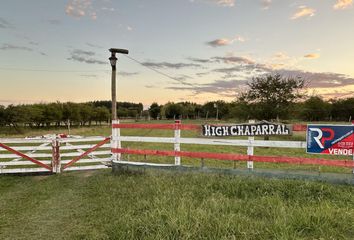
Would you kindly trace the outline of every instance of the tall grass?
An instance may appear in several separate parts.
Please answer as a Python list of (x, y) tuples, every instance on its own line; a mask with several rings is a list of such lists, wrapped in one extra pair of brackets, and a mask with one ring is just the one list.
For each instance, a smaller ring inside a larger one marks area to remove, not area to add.
[(56, 176), (0, 176), (0, 239), (354, 239), (354, 186), (332, 185), (324, 183), (295, 180), (281, 180), (215, 175), (176, 173), (172, 174), (150, 171), (138, 174), (112, 175), (109, 171), (67, 173)]

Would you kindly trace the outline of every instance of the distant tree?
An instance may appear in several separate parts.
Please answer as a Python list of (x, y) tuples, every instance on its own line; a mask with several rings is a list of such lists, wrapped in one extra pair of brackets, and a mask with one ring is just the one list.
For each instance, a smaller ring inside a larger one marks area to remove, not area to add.
[(96, 126), (98, 122), (101, 126), (101, 122), (104, 122), (109, 120), (110, 118), (110, 114), (109, 110), (105, 107), (101, 106), (102, 107), (98, 107), (94, 108), (93, 118), (92, 120), (96, 122)]
[(80, 104), (69, 102), (63, 104), (63, 117), (62, 119), (65, 123), (66, 125), (69, 121), (71, 126), (76, 123), (78, 123), (77, 124), (81, 122), (80, 108), (79, 105)]
[(214, 120), (217, 116), (219, 120), (228, 116), (230, 111), (230, 104), (229, 104), (224, 101), (220, 100), (218, 101), (213, 101), (205, 103), (202, 107), (203, 113), (204, 116), (208, 115), (208, 118), (214, 118)]
[(0, 126), (5, 126), (6, 124), (6, 120), (5, 116), (6, 118), (5, 107), (1, 105), (0, 106)]
[(21, 105), (13, 106), (15, 105), (10, 105), (6, 108), (5, 112), (6, 116), (6, 121), (9, 125), (14, 127), (17, 132), (21, 132), (20, 126), (30, 121), (29, 120), (28, 109), (26, 109), (25, 105)]
[(231, 103), (230, 102), (229, 109), (230, 107), (229, 114), (229, 118), (234, 118), (240, 120), (245, 120), (250, 119), (251, 116), (249, 110), (249, 106), (247, 102), (239, 100), (238, 100)]
[(148, 110), (151, 118), (156, 119), (160, 116), (161, 108), (163, 106), (157, 105), (159, 104), (155, 102), (153, 103), (152, 103)]
[(30, 126), (34, 125), (38, 127), (42, 126), (43, 125), (47, 122), (47, 117), (45, 114), (45, 104), (34, 104), (30, 105), (25, 105), (24, 108), (26, 108), (28, 123)]
[(180, 119), (183, 113), (183, 106), (179, 104), (171, 102), (168, 103), (164, 105), (164, 109), (165, 117), (168, 119)]
[(46, 125), (50, 127), (51, 123), (55, 123), (57, 125), (55, 126), (60, 126), (60, 123), (63, 116), (63, 111), (62, 104), (58, 102), (56, 103), (50, 103), (45, 105), (44, 108), (44, 113)]
[(334, 120), (345, 121), (353, 120), (354, 118), (354, 97), (352, 97), (350, 98), (338, 100), (331, 100), (332, 105), (332, 109), (331, 114)]
[(300, 89), (302, 89), (304, 85), (304, 80), (298, 77), (296, 78), (289, 77), (289, 78), (284, 77), (279, 74), (270, 74), (263, 77), (257, 77), (248, 83), (249, 90), (241, 94), (238, 100), (243, 102), (247, 102), (249, 106), (250, 115), (255, 118), (262, 120), (268, 120), (275, 119), (280, 117), (283, 118), (287, 117), (288, 114), (293, 102), (303, 96), (300, 93)]
[(79, 105), (79, 110), (80, 114), (81, 124), (83, 127), (86, 123), (90, 123), (88, 124), (91, 125), (91, 122), (94, 117), (94, 110), (92, 105), (88, 103), (82, 103), (80, 104)]
[(331, 111), (331, 105), (327, 102), (324, 101), (321, 97), (317, 96), (311, 96), (311, 97), (304, 102), (303, 102), (301, 111), (302, 111), (301, 115), (304, 120), (311, 121), (321, 121), (325, 120), (330, 117), (329, 116)]

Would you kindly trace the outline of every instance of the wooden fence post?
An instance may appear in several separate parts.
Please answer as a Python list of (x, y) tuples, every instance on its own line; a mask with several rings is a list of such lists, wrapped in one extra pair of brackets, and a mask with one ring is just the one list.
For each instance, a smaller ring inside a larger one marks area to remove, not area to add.
[[(112, 148), (114, 149), (121, 148), (120, 133), (120, 128), (117, 128), (113, 127), (114, 124), (119, 124), (119, 120), (112, 120), (112, 132), (111, 147)], [(112, 155), (113, 161), (120, 161), (121, 159), (121, 153), (113, 153)]]
[[(180, 140), (181, 132), (180, 128), (181, 124), (181, 120), (175, 120), (175, 124), (174, 137), (175, 138), (174, 145), (174, 150), (175, 152), (179, 152), (180, 150)], [(179, 156), (175, 156), (175, 165), (181, 165), (181, 157)]]
[[(254, 155), (254, 151), (253, 142), (255, 138), (253, 137), (248, 137), (249, 142), (249, 146), (247, 148), (247, 154), (249, 157), (249, 159)], [(254, 166), (254, 165), (253, 161), (249, 160), (250, 161), (247, 161), (247, 167), (249, 170), (253, 170)], [(255, 123), (255, 120), (249, 120), (249, 123)]]
[(57, 139), (53, 139), (55, 140), (52, 140), (52, 172), (58, 174), (61, 172), (61, 167), (60, 150), (60, 143)]

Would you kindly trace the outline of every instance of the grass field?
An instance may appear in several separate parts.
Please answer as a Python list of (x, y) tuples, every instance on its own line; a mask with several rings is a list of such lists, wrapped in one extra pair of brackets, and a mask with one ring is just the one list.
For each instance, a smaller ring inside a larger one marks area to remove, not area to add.
[(354, 239), (354, 186), (349, 186), (291, 180), (279, 180), (200, 174), (165, 173), (149, 171), (145, 173), (114, 175), (108, 170), (91, 172), (79, 172), (48, 176), (0, 176), (0, 239)]
[[(93, 172), (74, 172), (48, 176), (0, 176), (0, 239), (354, 239), (354, 186), (295, 180), (284, 180), (196, 173), (171, 173), (148, 170), (144, 173), (138, 172), (115, 175), (109, 170), (101, 170)], [(304, 169), (311, 171), (323, 171), (349, 173), (350, 169), (278, 164), (267, 164), (256, 163), (255, 168)], [(182, 150), (246, 154), (246, 148), (225, 146), (215, 147), (199, 145), (182, 145)], [(255, 154), (315, 157), (319, 156), (305, 154), (303, 149), (256, 148)], [(109, 136), (111, 131), (110, 127), (96, 127), (92, 128), (73, 128), (71, 134), (89, 136), (97, 135)], [(13, 137), (36, 136), (51, 133), (68, 133), (63, 129), (31, 130), (26, 129), (23, 134), (3, 133), (0, 137)], [(152, 136), (173, 136), (173, 131), (129, 130), (123, 129), (121, 135)], [(245, 162), (232, 163), (225, 161), (208, 160), (204, 163), (210, 167), (233, 168), (245, 168)], [(124, 147), (150, 149), (172, 149), (172, 144), (125, 143)], [(173, 158), (156, 157), (148, 156), (147, 161), (154, 162), (173, 162)], [(272, 138), (270, 139), (305, 140), (304, 133), (298, 133), (292, 137)], [(200, 165), (200, 159), (183, 158), (181, 163), (191, 165)], [(144, 161), (144, 157), (124, 155), (126, 160)], [(182, 137), (196, 137), (200, 133), (183, 131)]]

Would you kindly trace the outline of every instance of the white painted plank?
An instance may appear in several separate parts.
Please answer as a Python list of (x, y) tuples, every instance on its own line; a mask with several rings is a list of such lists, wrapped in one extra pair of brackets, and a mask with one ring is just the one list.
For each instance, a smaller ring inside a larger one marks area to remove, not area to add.
[(177, 166), (174, 164), (166, 164), (154, 163), (138, 162), (122, 161), (113, 161), (113, 163), (118, 163), (130, 165), (139, 166), (166, 166), (164, 167), (173, 166)]
[[(60, 156), (63, 157), (73, 157), (82, 155), (82, 153), (76, 152), (72, 152), (68, 153), (61, 153)], [(111, 154), (111, 151), (109, 150), (107, 151), (95, 151), (89, 154), (92, 155), (106, 155)]]
[(105, 169), (110, 168), (110, 166), (102, 165), (94, 165), (90, 166), (79, 166), (69, 167), (63, 170), (66, 171), (73, 171), (88, 170)]
[[(64, 146), (60, 146), (60, 150), (73, 150), (88, 149), (92, 148), (97, 144), (93, 144), (91, 145), (76, 145)], [(109, 144), (105, 144), (101, 146), (99, 147), (101, 148), (109, 148), (112, 146)]]
[(33, 139), (17, 138), (1, 138), (0, 141), (0, 143), (6, 144), (11, 143), (24, 143), (22, 144), (31, 143), (50, 143), (53, 141), (50, 139)]
[(73, 142), (89, 142), (98, 141), (96, 142), (103, 141), (105, 138), (106, 140), (106, 137), (98, 136), (96, 137), (92, 137), (78, 138), (74, 138), (72, 139), (68, 138), (58, 139), (59, 142), (64, 143), (68, 142), (72, 143)]
[(26, 168), (10, 169), (4, 169), (0, 168), (0, 174), (11, 173), (27, 173), (44, 172), (52, 172), (48, 170), (49, 169), (43, 168)]
[[(47, 157), (51, 158), (52, 156), (52, 154), (40, 153), (33, 153), (29, 154), (24, 154), (32, 158), (49, 158)], [(4, 159), (17, 158), (19, 157), (19, 155), (13, 154), (0, 154), (0, 159)]]
[[(9, 146), (13, 149), (19, 151), (33, 151), (48, 150), (52, 150), (52, 147), (50, 146)], [(0, 147), (0, 151), (8, 151), (8, 150), (1, 148)], [(48, 144), (50, 143), (46, 143), (44, 144)], [(1, 139), (0, 141), (1, 143)]]
[[(18, 161), (14, 162), (10, 161), (12, 162), (0, 162), (0, 168), (3, 166), (9, 166), (32, 165), (36, 165), (36, 164), (30, 161)], [(77, 162), (75, 163), (87, 163), (104, 162), (109, 162), (113, 159), (111, 158), (99, 158), (97, 159), (81, 159)], [(51, 161), (45, 160), (47, 161), (40, 161), (41, 163), (49, 165), (51, 164)], [(64, 164), (68, 163), (72, 160), (62, 160), (61, 163)]]
[[(290, 148), (306, 148), (306, 142), (300, 141), (272, 141), (254, 140), (254, 141), (234, 139), (220, 139), (198, 138), (180, 138), (180, 143), (185, 144), (190, 144), (213, 145), (221, 145), (238, 146), (242, 146), (246, 147), (250, 146), (259, 147), (269, 147)], [(123, 136), (119, 138), (121, 141), (130, 142), (141, 142), (164, 143), (175, 143), (175, 138), (157, 137), (150, 137), (128, 136)]]

